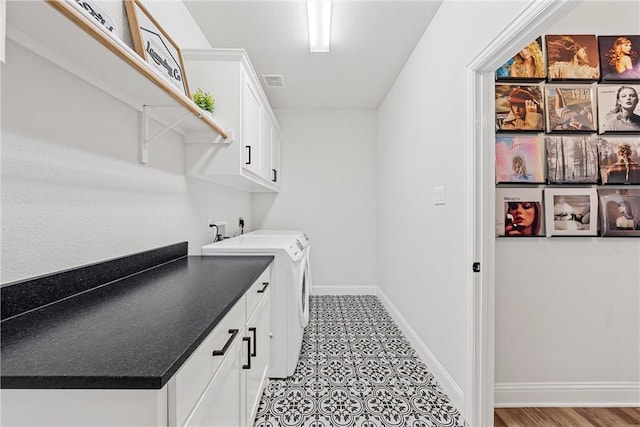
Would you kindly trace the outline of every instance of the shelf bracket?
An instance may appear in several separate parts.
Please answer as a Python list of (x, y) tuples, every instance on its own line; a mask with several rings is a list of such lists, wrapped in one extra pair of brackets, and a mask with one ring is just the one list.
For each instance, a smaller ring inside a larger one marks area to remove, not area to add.
[(172, 107), (161, 105), (157, 106), (145, 105), (144, 104), (139, 123), (140, 127), (139, 138), (139, 161), (144, 164), (148, 163), (148, 156), (149, 144), (173, 128), (186, 118), (193, 115), (191, 112), (185, 114), (166, 127), (162, 131), (151, 137), (149, 135), (149, 109), (159, 107)]

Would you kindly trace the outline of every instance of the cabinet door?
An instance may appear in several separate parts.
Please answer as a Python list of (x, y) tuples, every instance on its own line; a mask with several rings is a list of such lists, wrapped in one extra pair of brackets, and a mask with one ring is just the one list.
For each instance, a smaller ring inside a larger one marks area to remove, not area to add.
[(267, 290), (263, 298), (250, 319), (247, 323), (247, 332), (252, 341), (252, 345), (256, 344), (252, 349), (251, 368), (244, 370), (246, 377), (246, 425), (252, 425), (261, 399), (263, 389), (266, 383), (270, 357), (270, 334), (271, 330), (270, 325), (270, 291)]
[(273, 184), (279, 187), (280, 185), (280, 145), (279, 132), (274, 126), (271, 131), (271, 162), (271, 173), (270, 178)]
[(266, 110), (262, 107), (261, 112), (261, 147), (262, 155), (261, 153), (262, 161), (261, 176), (268, 181), (272, 181), (271, 153), (272, 141), (272, 127), (271, 121)]
[(248, 78), (244, 75), (243, 81), (242, 98), (243, 102), (242, 111), (243, 115), (242, 126), (243, 131), (242, 136), (242, 141), (244, 153), (244, 158), (243, 167), (248, 170), (259, 175), (261, 166), (261, 132), (262, 106), (257, 93)]
[(245, 412), (243, 382), (244, 374), (242, 368), (243, 361), (246, 359), (247, 345), (245, 341), (239, 339), (229, 348), (222, 364), (205, 391), (192, 414), (187, 420), (185, 426), (208, 426), (215, 427), (242, 426), (243, 411)]

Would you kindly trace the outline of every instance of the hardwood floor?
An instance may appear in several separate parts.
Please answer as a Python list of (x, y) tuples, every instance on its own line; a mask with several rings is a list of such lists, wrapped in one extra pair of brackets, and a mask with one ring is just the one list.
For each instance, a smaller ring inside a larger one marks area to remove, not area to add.
[(497, 408), (494, 412), (494, 427), (613, 427), (640, 426), (640, 408), (621, 407), (617, 408)]

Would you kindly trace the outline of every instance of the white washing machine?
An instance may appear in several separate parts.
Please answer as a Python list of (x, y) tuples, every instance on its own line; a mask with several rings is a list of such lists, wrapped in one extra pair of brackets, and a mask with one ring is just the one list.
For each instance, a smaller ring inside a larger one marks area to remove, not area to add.
[(271, 326), (272, 330), (270, 367), (269, 378), (284, 378), (290, 376), (294, 373), (299, 358), (304, 328), (308, 324), (309, 312), (309, 289), (307, 281), (308, 265), (303, 245), (296, 236), (274, 236), (245, 234), (240, 236), (203, 246), (201, 252), (202, 256), (211, 255), (262, 255), (269, 254), (274, 256), (271, 281)]
[(306, 281), (308, 294), (311, 294), (312, 288), (312, 279), (310, 265), (310, 252), (311, 248), (309, 239), (303, 231), (297, 230), (287, 230), (265, 229), (261, 229), (244, 234), (246, 235), (257, 236), (280, 237), (292, 236), (297, 238), (302, 247), (304, 254), (306, 266)]

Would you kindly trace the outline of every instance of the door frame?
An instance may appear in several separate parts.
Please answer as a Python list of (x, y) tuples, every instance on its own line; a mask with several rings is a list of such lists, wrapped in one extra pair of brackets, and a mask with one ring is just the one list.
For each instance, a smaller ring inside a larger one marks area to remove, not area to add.
[[(494, 148), (495, 142), (494, 120), (494, 95), (495, 71), (518, 51), (563, 17), (584, 0), (532, 0), (515, 20), (466, 66), (465, 75), (466, 118), (465, 122), (466, 160), (466, 212), (469, 243), (465, 255), (469, 269), (467, 298), (466, 369), (464, 396), (466, 419), (470, 426), (493, 427), (494, 397), (495, 320), (495, 170)], [(480, 262), (481, 269), (479, 273), (473, 273), (470, 267), (475, 262)]]

